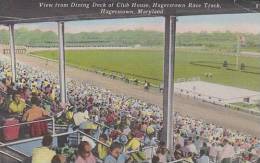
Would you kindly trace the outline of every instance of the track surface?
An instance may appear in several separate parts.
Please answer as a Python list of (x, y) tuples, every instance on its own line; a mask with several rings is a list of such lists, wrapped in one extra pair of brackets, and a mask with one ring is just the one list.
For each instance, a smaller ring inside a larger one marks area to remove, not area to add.
[[(217, 124), (224, 127), (236, 130), (259, 137), (260, 137), (260, 117), (259, 117), (245, 113), (227, 109), (222, 107), (207, 103), (191, 99), (191, 98), (180, 96), (174, 95), (174, 110), (184, 115), (188, 115), (196, 119), (202, 119), (206, 121), (212, 123)], [(142, 87), (128, 84), (124, 83), (123, 81), (113, 80), (94, 73), (85, 71), (75, 68), (66, 65), (66, 76), (78, 80), (83, 80), (93, 84), (97, 86), (105, 88), (110, 90), (115, 93), (134, 97), (145, 101), (154, 104), (158, 105), (162, 107), (162, 94), (156, 91), (152, 91), (146, 92)], [(33, 66), (37, 66), (43, 69), (58, 73), (58, 62), (47, 61), (39, 58), (25, 55), (17, 55), (17, 60)]]

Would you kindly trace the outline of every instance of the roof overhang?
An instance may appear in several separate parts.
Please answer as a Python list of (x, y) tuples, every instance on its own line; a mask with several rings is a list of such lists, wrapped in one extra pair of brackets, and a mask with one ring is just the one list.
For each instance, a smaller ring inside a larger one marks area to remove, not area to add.
[[(260, 0), (0, 0), (0, 24), (9, 24), (28, 23), (41, 22), (64, 21), (98, 19), (124, 18), (137, 17), (148, 17), (172, 15), (173, 16), (205, 15), (218, 14), (225, 14), (248, 13), (260, 13)], [(91, 6), (89, 8), (83, 7), (71, 7), (71, 3), (84, 4), (88, 4)], [(153, 7), (154, 3), (163, 4), (172, 4), (172, 6), (167, 6), (162, 9), (159, 7)], [(149, 7), (131, 7), (132, 3), (143, 4), (148, 4)], [(107, 11), (119, 11), (119, 12), (110, 14), (106, 13), (101, 13), (101, 9), (105, 9)], [(105, 2), (106, 6), (104, 7), (92, 7), (93, 3), (104, 4)], [(40, 7), (40, 4), (53, 4), (54, 7)], [(119, 2), (127, 5), (127, 2), (130, 6), (118, 7), (117, 5)], [(64, 6), (60, 8), (54, 5), (57, 4), (65, 4), (65, 7)], [(208, 9), (205, 5), (205, 3), (212, 4)], [(147, 13), (150, 11), (163, 11), (161, 12), (157, 12)], [(140, 9), (143, 9), (144, 13), (139, 13)], [(122, 13), (125, 11), (134, 11), (129, 13)], [(113, 7), (108, 5), (114, 3)], [(188, 4), (194, 4), (193, 7)], [(66, 7), (67, 3), (68, 7)]]

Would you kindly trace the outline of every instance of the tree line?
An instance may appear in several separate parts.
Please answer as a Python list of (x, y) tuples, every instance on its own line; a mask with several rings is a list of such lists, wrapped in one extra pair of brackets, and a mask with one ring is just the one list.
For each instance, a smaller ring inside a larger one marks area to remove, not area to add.
[[(120, 31), (97, 32), (65, 33), (65, 41), (67, 46), (123, 46), (132, 47), (136, 46), (147, 47), (163, 47), (164, 43), (164, 33), (156, 31), (132, 30), (118, 30)], [(212, 33), (205, 32), (195, 33), (191, 32), (181, 33), (177, 33), (176, 42), (176, 46), (191, 46), (213, 48), (230, 49), (234, 49), (237, 45), (237, 40), (239, 36), (243, 36), (245, 39), (245, 44), (243, 44), (243, 48), (254, 49), (260, 49), (260, 34), (238, 33), (233, 33), (228, 31), (226, 32), (210, 32)], [(31, 30), (24, 28), (20, 28), (15, 31), (15, 40), (17, 45), (32, 46), (52, 46), (54, 47), (58, 45), (58, 38), (56, 33), (51, 31)], [(0, 44), (8, 44), (9, 40), (8, 30), (2, 29), (0, 32)]]

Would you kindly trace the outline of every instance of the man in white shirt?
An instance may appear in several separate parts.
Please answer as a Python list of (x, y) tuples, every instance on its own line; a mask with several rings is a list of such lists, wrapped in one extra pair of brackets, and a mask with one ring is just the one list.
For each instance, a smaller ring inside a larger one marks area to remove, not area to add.
[(80, 111), (76, 113), (74, 113), (73, 117), (75, 125), (78, 126), (82, 123), (87, 121), (89, 118), (88, 111), (86, 110), (87, 111), (83, 112)]

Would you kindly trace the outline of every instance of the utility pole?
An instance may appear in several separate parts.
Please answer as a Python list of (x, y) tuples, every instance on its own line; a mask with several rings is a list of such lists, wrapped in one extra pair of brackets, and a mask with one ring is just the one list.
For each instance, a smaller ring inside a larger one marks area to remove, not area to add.
[(240, 36), (238, 36), (237, 41), (236, 55), (236, 69), (239, 70), (239, 61), (240, 47), (241, 47), (240, 42), (241, 44)]

